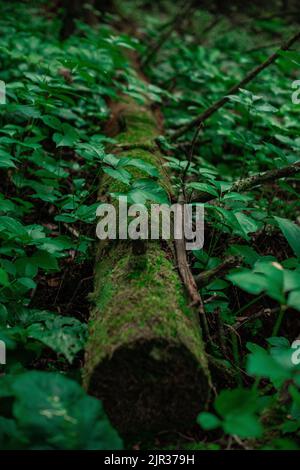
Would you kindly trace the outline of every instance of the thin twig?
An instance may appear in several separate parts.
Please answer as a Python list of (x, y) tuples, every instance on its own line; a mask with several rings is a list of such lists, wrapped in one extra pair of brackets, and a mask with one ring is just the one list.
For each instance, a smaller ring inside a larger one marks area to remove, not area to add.
[(240, 88), (242, 88), (255, 78), (257, 75), (270, 65), (276, 61), (279, 56), (281, 51), (288, 50), (300, 37), (300, 31), (299, 31), (294, 35), (287, 41), (274, 53), (270, 56), (261, 64), (251, 70), (240, 82), (236, 84), (228, 90), (224, 96), (215, 102), (208, 108), (203, 112), (185, 125), (181, 127), (170, 136), (171, 140), (173, 141), (180, 137), (193, 127), (197, 126), (205, 121), (213, 114), (222, 107), (229, 101), (229, 95), (233, 95), (239, 92)]
[(76, 238), (79, 238), (80, 237), (80, 233), (73, 227), (65, 223), (63, 223), (63, 225), (66, 229), (68, 231)]
[(266, 308), (264, 308), (253, 314), (247, 317), (239, 317), (237, 318), (237, 322), (233, 325), (232, 326), (235, 330), (239, 329), (247, 323), (259, 318), (266, 316), (267, 317), (278, 312), (279, 308), (277, 307), (272, 309)]
[(251, 53), (260, 51), (264, 49), (267, 49), (273, 47), (278, 46), (281, 44), (277, 42), (279, 41), (268, 44), (262, 46), (258, 46), (251, 48), (248, 49), (244, 52), (247, 53)]
[[(271, 170), (238, 180), (222, 193), (222, 196), (230, 192), (243, 192), (263, 184), (276, 181), (277, 180), (286, 177), (290, 177), (300, 172), (300, 161), (295, 163), (288, 165), (278, 169)], [(195, 197), (195, 201), (204, 203), (210, 201), (217, 198), (217, 196), (213, 196), (207, 193), (203, 193)]]
[(278, 169), (271, 170), (261, 173), (239, 180), (232, 185), (229, 192), (241, 192), (245, 191), (254, 187), (265, 183), (272, 182), (275, 180), (280, 179), (284, 177), (288, 177), (293, 176), (300, 171), (300, 162), (297, 162)]
[[(188, 262), (185, 244), (184, 234), (180, 239), (175, 239), (174, 241), (176, 253), (178, 269), (184, 285), (187, 291), (192, 302), (192, 307), (197, 307), (200, 321), (204, 329), (207, 338), (210, 338), (208, 326), (207, 321), (205, 314), (204, 305), (196, 284)], [(185, 201), (182, 192), (179, 197), (178, 202), (183, 205)]]
[(190, 148), (188, 162), (183, 171), (182, 178), (182, 188), (184, 195), (185, 193), (185, 186), (187, 174), (193, 159), (194, 151), (197, 140), (202, 124), (200, 124), (197, 128), (194, 134)]
[(211, 269), (203, 272), (198, 275), (194, 276), (194, 278), (198, 287), (198, 288), (208, 284), (209, 282), (219, 275), (226, 273), (230, 268), (237, 267), (240, 263), (240, 258), (232, 256), (228, 257), (224, 261), (214, 268)]
[(252, 450), (236, 435), (234, 435), (232, 436), (236, 443), (242, 447), (243, 449), (248, 450)]

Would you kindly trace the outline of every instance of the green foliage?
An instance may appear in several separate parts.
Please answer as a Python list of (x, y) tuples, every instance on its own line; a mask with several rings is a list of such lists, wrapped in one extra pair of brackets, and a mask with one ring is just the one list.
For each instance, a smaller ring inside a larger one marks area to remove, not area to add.
[[(0, 194), (0, 336), (7, 346), (7, 359), (5, 385), (10, 391), (1, 395), (1, 401), (6, 397), (14, 398), (13, 409), (0, 418), (0, 448), (96, 449), (120, 447), (121, 443), (103, 414), (100, 403), (88, 397), (75, 381), (64, 377), (58, 373), (25, 371), (33, 367), (43, 368), (47, 371), (62, 369), (71, 373), (71, 364), (79, 363), (86, 341), (87, 329), (82, 317), (77, 318), (71, 310), (62, 312), (51, 300), (44, 299), (47, 310), (35, 307), (37, 297), (46, 296), (51, 282), (57, 275), (60, 283), (61, 272), (73, 263), (79, 271), (83, 263), (91, 259), (91, 244), (96, 236), (90, 231), (96, 217), (97, 175), (110, 168), (103, 145), (106, 137), (101, 134), (101, 124), (109, 117), (108, 98), (113, 100), (124, 86), (117, 80), (118, 70), (124, 69), (124, 80), (131, 80), (133, 90), (139, 86), (139, 81), (129, 67), (120, 47), (136, 47), (136, 43), (129, 38), (112, 36), (110, 28), (104, 25), (98, 33), (81, 24), (79, 34), (62, 43), (58, 40), (60, 23), (56, 17), (49, 19), (42, 12), (43, 4), (1, 3), (0, 28), (3, 39), (1, 46), (1, 78), (7, 85), (7, 103), (1, 107), (0, 154), (1, 189)], [(151, 166), (140, 160), (136, 164), (151, 177), (156, 175)], [(129, 158), (122, 165), (127, 168), (132, 163)], [(95, 176), (92, 181), (88, 178), (93, 172)]]
[[(187, 197), (200, 202), (205, 201), (205, 243), (203, 249), (192, 253), (192, 270), (197, 275), (217, 269), (229, 255), (236, 257), (236, 266), (224, 269), (207, 281), (200, 291), (213, 338), (207, 345), (207, 350), (229, 367), (239, 385), (236, 389), (219, 391), (212, 410), (200, 414), (197, 421), (206, 432), (205, 439), (226, 446), (222, 434), (233, 437), (236, 447), (287, 449), (298, 448), (299, 423), (290, 409), (295, 409), (299, 390), (298, 366), (292, 365), (290, 344), (296, 338), (300, 312), (299, 215), (299, 173), (293, 177), (256, 185), (248, 191), (238, 192), (230, 187), (238, 180), (299, 161), (298, 113), (300, 107), (292, 102), (292, 86), (299, 69), (299, 46), (295, 44), (295, 51), (284, 51), (275, 65), (266, 69), (236, 94), (228, 97), (228, 90), (274, 51), (274, 47), (263, 47), (272, 41), (273, 33), (285, 37), (292, 36), (299, 26), (282, 17), (259, 20), (261, 12), (256, 11), (253, 18), (246, 15), (239, 26), (241, 11), (233, 15), (237, 21), (234, 26), (225, 14), (211, 29), (217, 17), (196, 8), (180, 31), (173, 31), (147, 69), (150, 78), (170, 93), (163, 109), (166, 125), (170, 133), (202, 113), (213, 103), (224, 96), (229, 98), (228, 102), (208, 119), (200, 130), (198, 138), (191, 147), (196, 129), (191, 129), (174, 144), (161, 139), (161, 144), (168, 154), (166, 167), (172, 174), (173, 187), (178, 191), (181, 187), (184, 171)], [(144, 21), (145, 30), (154, 43), (156, 14)], [(264, 339), (271, 335), (268, 348), (264, 348)], [(247, 359), (246, 342), (251, 352)], [(287, 338), (278, 338), (278, 334), (284, 334)], [(261, 346), (252, 344), (259, 341)]]
[(104, 415), (100, 402), (93, 398), (87, 396), (77, 383), (57, 373), (51, 373), (32, 371), (1, 378), (1, 390), (0, 395), (3, 402), (7, 399), (12, 399), (12, 419), (1, 417), (0, 422), (0, 448), (4, 448), (44, 450), (58, 449), (56, 450), (86, 450), (119, 449), (122, 444), (120, 439)]
[[(300, 310), (300, 279), (299, 174), (240, 192), (232, 186), (235, 181), (264, 171), (278, 169), (299, 160), (299, 106), (291, 103), (292, 83), (299, 71), (299, 50), (281, 52), (279, 61), (234, 95), (226, 95), (231, 86), (240, 81), (250, 69), (262, 62), (274, 48), (268, 46), (274, 35), (285, 36), (299, 26), (283, 18), (263, 19), (257, 15), (240, 25), (238, 16), (233, 29), (230, 15), (224, 16), (211, 28), (215, 16), (196, 7), (177, 31), (173, 30), (145, 70), (151, 83), (146, 83), (134, 69), (123, 50), (136, 51), (142, 58), (157, 40), (162, 18), (168, 23), (176, 11), (172, 2), (147, 4), (147, 15), (139, 14), (144, 2), (119, 2), (128, 16), (136, 19), (144, 44), (129, 35), (119, 34), (109, 25), (119, 15), (104, 16), (96, 30), (78, 20), (76, 33), (63, 42), (59, 39), (60, 16), (41, 0), (34, 2), (4, 2), (0, 3), (1, 61), (0, 79), (6, 83), (7, 104), (0, 106), (0, 339), (6, 343), (8, 362), (0, 379), (0, 449), (119, 449), (122, 443), (105, 416), (100, 402), (88, 396), (77, 383), (87, 332), (84, 315), (74, 311), (70, 298), (64, 299), (63, 306), (56, 304), (63, 280), (75, 271), (81, 274), (84, 264), (92, 263), (99, 176), (104, 175), (115, 180), (117, 190), (109, 195), (113, 198), (126, 195), (129, 203), (169, 203), (169, 196), (159, 183), (158, 170), (139, 155), (120, 158), (114, 148), (115, 141), (103, 132), (110, 113), (109, 102), (120, 101), (120, 95), (127, 95), (142, 104), (148, 100), (161, 106), (167, 136), (156, 139), (165, 152), (165, 164), (175, 196), (184, 185), (187, 198), (205, 202), (205, 246), (189, 255), (194, 275), (217, 269), (228, 255), (237, 257), (237, 266), (222, 270), (201, 287), (208, 322), (212, 329), (213, 342), (207, 346), (209, 353), (229, 368), (237, 382), (236, 388), (220, 390), (210, 410), (199, 414), (198, 422), (211, 442), (191, 443), (191, 448), (225, 448), (223, 436), (259, 449), (297, 449), (300, 435), (300, 394), (299, 365), (292, 363), (293, 343)], [(188, 122), (222, 96), (228, 96), (228, 103), (206, 121), (192, 147), (194, 129), (174, 143), (168, 139), (169, 133)]]
[(296, 225), (296, 224), (289, 220), (278, 217), (275, 217), (275, 220), (278, 222), (279, 226), (287, 240), (289, 244), (298, 258), (300, 258), (300, 227)]
[[(204, 430), (212, 430), (221, 427), (226, 434), (248, 439), (260, 438), (260, 447), (265, 448), (264, 443), (268, 438), (268, 434), (274, 427), (274, 419), (279, 410), (279, 403), (281, 402), (280, 414), (282, 419), (277, 435), (282, 436), (274, 440), (273, 447), (282, 446), (288, 448), (298, 448), (297, 443), (290, 439), (283, 439), (287, 435), (299, 436), (300, 422), (299, 406), (300, 386), (299, 376), (300, 364), (296, 364), (292, 360), (293, 350), (290, 346), (289, 341), (282, 337), (273, 337), (268, 339), (269, 349), (265, 349), (255, 343), (247, 344), (250, 351), (247, 358), (246, 369), (247, 373), (259, 379), (264, 378), (272, 383), (271, 389), (265, 384), (266, 395), (257, 388), (258, 380), (252, 389), (243, 389), (223, 390), (215, 400), (214, 405), (217, 415), (206, 412), (199, 413), (198, 422)], [(285, 389), (289, 391), (290, 400), (286, 401), (281, 400)]]

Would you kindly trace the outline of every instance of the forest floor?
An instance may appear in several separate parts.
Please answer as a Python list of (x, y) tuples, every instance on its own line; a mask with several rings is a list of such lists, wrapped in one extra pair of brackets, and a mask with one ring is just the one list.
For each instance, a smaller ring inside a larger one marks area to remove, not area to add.
[[(35, 7), (19, 2), (0, 4), (0, 27), (3, 37), (0, 79), (6, 83), (6, 104), (1, 105), (0, 156), (0, 339), (6, 345), (6, 365), (0, 365), (0, 449), (120, 449), (124, 444), (108, 420), (100, 401), (88, 395), (81, 385), (94, 279), (96, 214), (100, 177), (108, 176), (119, 190), (108, 190), (110, 199), (126, 194), (130, 203), (165, 202), (167, 190), (158, 180), (156, 170), (133, 145), (127, 149), (126, 164), (120, 164), (118, 142), (111, 125), (122, 95), (144, 107), (149, 102), (165, 134), (145, 142), (144, 155), (155, 146), (163, 156), (174, 203), (182, 193), (186, 201), (205, 205), (205, 241), (202, 249), (184, 252), (189, 282), (185, 281), (186, 294), (198, 302), (202, 320), (202, 330), (213, 383), (211, 398), (190, 429), (171, 433), (163, 429), (146, 442), (138, 436), (130, 444), (132, 449), (157, 448), (208, 450), (229, 449), (300, 449), (300, 361), (299, 346), (300, 278), (299, 127), (298, 70), (300, 61), (299, 24), (293, 16), (272, 11), (216, 15), (187, 4), (183, 12), (167, 1), (162, 7), (122, 0), (119, 11), (102, 15), (95, 29), (79, 20), (73, 34), (62, 42), (60, 38), (61, 22), (58, 12), (41, 2)], [(133, 55), (142, 74), (132, 64)], [(125, 19), (131, 27), (124, 32)], [(33, 22), (28, 23), (28, 8)]]

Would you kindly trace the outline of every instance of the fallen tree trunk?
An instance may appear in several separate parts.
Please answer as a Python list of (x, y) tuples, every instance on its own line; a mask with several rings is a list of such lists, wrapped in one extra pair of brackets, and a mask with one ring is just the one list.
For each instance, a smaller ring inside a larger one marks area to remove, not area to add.
[[(86, 350), (84, 377), (85, 386), (89, 393), (101, 399), (112, 423), (124, 437), (151, 434), (161, 431), (182, 430), (194, 425), (197, 414), (207, 403), (210, 379), (197, 313), (188, 307), (190, 300), (184, 290), (175, 266), (173, 249), (157, 241), (147, 241), (145, 249), (140, 250), (134, 249), (138, 241), (116, 240), (98, 242), (93, 299), (94, 306), (91, 313), (89, 338)], [(114, 111), (125, 130), (118, 135), (115, 149), (120, 157), (136, 157), (156, 166), (160, 173), (159, 181), (165, 188), (169, 187), (168, 178), (162, 166), (162, 156), (157, 147), (147, 145), (161, 133), (158, 122), (149, 104), (141, 106), (128, 99)], [(100, 183), (99, 199), (104, 202), (109, 192), (122, 191), (122, 184), (105, 175)], [(135, 177), (144, 176), (135, 170)]]

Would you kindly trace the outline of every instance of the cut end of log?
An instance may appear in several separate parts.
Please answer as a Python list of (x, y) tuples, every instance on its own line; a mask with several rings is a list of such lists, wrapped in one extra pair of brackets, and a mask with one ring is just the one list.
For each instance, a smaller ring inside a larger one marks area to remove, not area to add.
[[(193, 311), (184, 306), (185, 299), (180, 281), (166, 252), (163, 251), (158, 243), (149, 244), (145, 255), (132, 256), (129, 252), (129, 245), (119, 243), (110, 249), (98, 264), (93, 300), (95, 307), (91, 314), (90, 327), (90, 334), (87, 346), (84, 373), (84, 384), (89, 393), (102, 400), (105, 409), (112, 423), (123, 437), (148, 436), (157, 432), (181, 430), (191, 428), (195, 422), (197, 415), (203, 408), (209, 393), (209, 374), (198, 322)], [(144, 257), (143, 267), (137, 266), (134, 259)]]
[(189, 350), (182, 345), (175, 343), (155, 339), (146, 341), (141, 339), (125, 346), (118, 348), (110, 358), (106, 357), (94, 370), (90, 379), (88, 392), (102, 400), (106, 411), (112, 423), (122, 436), (130, 437), (152, 435), (158, 432), (167, 431), (180, 431), (191, 428), (196, 421), (197, 414), (203, 409), (207, 398), (209, 385), (207, 377)]

